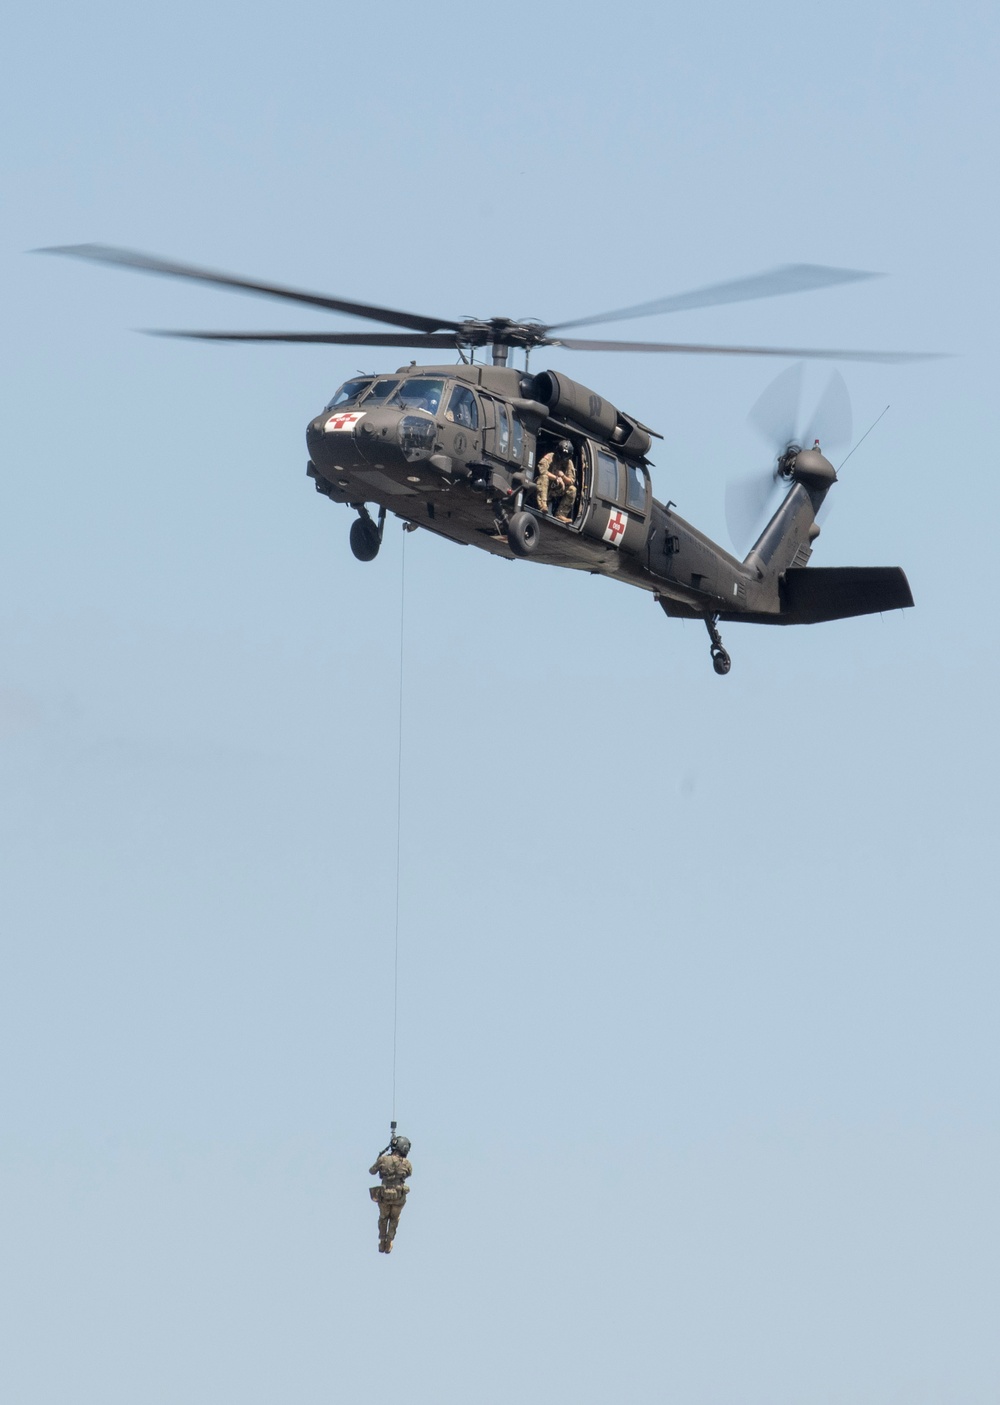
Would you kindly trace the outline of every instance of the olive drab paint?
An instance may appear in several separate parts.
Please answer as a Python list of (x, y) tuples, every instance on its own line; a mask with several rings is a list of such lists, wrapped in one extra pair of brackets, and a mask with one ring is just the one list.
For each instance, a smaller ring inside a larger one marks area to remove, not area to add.
[[(837, 474), (818, 450), (794, 451), (780, 469), (789, 491), (744, 561), (737, 559), (652, 495), (647, 454), (630, 450), (630, 442), (651, 443), (651, 432), (563, 375), (550, 372), (533, 378), (506, 366), (403, 367), (396, 376), (440, 379), (442, 408), (460, 384), (476, 395), (483, 440), (470, 452), (460, 453), (445, 409), (433, 417), (434, 436), (422, 460), (404, 459), (397, 446), (404, 410), (388, 405), (373, 406), (367, 431), (363, 419), (354, 426), (354, 445), (326, 430), (326, 410), (308, 428), (309, 472), (321, 493), (366, 515), (369, 501), (448, 539), (504, 555), (606, 575), (650, 592), (669, 616), (704, 620), (709, 627), (716, 671), (728, 672), (728, 658), (714, 628), (716, 620), (780, 624), (806, 623), (909, 606), (913, 601), (903, 572), (897, 568), (810, 570), (807, 590), (799, 584), (818, 534), (815, 517)], [(545, 470), (560, 465), (557, 443), (565, 438), (572, 444), (576, 491), (573, 516), (566, 522), (553, 515), (562, 508)], [(493, 432), (501, 406), (521, 427), (519, 452)]]
[[(391, 373), (356, 375), (307, 426), (308, 473), (321, 495), (355, 510), (350, 546), (361, 561), (377, 556), (387, 513), (460, 544), (473, 545), (495, 554), (608, 576), (646, 591), (670, 617), (701, 619), (708, 629), (716, 672), (730, 671), (716, 623), (805, 624), (908, 607), (914, 604), (905, 575), (899, 567), (816, 569), (808, 565), (819, 530), (815, 516), (838, 475), (818, 447), (784, 446), (773, 475), (788, 491), (743, 561), (733, 556), (652, 495), (648, 456), (655, 432), (593, 390), (556, 371), (527, 372), (528, 355), (544, 345), (579, 350), (726, 354), (894, 362), (925, 359), (928, 353), (840, 351), (586, 340), (561, 335), (569, 327), (812, 290), (875, 275), (800, 264), (564, 324), (519, 323), (503, 317), (458, 322), (319, 295), (94, 244), (43, 250), (195, 281), (362, 317), (394, 328), (389, 332), (281, 333), (178, 332), (165, 335), (217, 340), (428, 348), (459, 352), (461, 364), (406, 365)], [(565, 439), (571, 445), (574, 495), (539, 492), (538, 467)], [(507, 365), (512, 348), (524, 352), (525, 369)], [(475, 364), (476, 349), (490, 347), (492, 364)]]

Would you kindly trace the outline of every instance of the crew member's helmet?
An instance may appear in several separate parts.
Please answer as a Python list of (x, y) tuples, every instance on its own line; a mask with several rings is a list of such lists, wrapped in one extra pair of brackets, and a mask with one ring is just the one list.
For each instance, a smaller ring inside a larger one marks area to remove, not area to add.
[(408, 1138), (404, 1136), (399, 1136), (392, 1139), (391, 1150), (395, 1153), (405, 1158), (409, 1155), (411, 1144)]
[(572, 456), (573, 450), (573, 446), (571, 442), (565, 439), (560, 442), (558, 447), (561, 455), (566, 456)]

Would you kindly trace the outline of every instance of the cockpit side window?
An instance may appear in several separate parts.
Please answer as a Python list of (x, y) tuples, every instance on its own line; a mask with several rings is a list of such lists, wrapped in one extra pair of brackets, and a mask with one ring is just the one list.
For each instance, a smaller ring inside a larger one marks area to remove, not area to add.
[(505, 456), (509, 453), (510, 436), (509, 419), (507, 408), (502, 405), (497, 405), (498, 425), (498, 447), (499, 453)]
[(472, 430), (479, 429), (479, 415), (477, 402), (471, 390), (465, 386), (457, 386), (452, 392), (446, 417), (458, 425)]
[(511, 451), (513, 459), (518, 462), (522, 460), (523, 446), (523, 426), (518, 418), (516, 414), (512, 414), (512, 447)]
[(352, 379), (343, 384), (325, 407), (326, 410), (332, 410), (357, 400), (372, 383), (371, 377)]

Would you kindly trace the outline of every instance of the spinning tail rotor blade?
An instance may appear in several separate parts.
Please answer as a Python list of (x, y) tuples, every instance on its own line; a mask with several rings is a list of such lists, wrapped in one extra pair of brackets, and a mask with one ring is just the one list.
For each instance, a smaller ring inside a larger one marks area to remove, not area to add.
[(758, 537), (761, 529), (776, 508), (782, 485), (774, 471), (767, 471), (727, 482), (725, 493), (725, 510), (727, 526), (732, 543), (738, 554), (743, 555)]
[[(804, 363), (800, 360), (788, 367), (771, 382), (749, 412), (748, 420), (772, 451), (774, 464), (791, 444), (801, 442), (798, 438)], [(726, 520), (731, 539), (738, 553), (745, 553), (756, 539), (777, 504), (781, 485), (775, 468), (727, 482), (725, 497)]]
[(802, 361), (798, 361), (779, 374), (765, 390), (749, 412), (748, 420), (778, 457), (795, 438), (798, 428), (804, 366)]
[(853, 420), (851, 403), (846, 384), (838, 371), (833, 371), (811, 418), (809, 426), (802, 439), (803, 447), (811, 447), (815, 440), (819, 440), (821, 449), (825, 454), (850, 445), (853, 431)]
[[(786, 369), (768, 386), (750, 411), (747, 419), (769, 445), (777, 461), (792, 445), (808, 449), (818, 439), (822, 451), (830, 452), (840, 445), (850, 443), (852, 428), (851, 402), (845, 382), (839, 372), (833, 371), (804, 432), (799, 428), (803, 365), (801, 361)], [(753, 475), (732, 481), (726, 487), (726, 518), (732, 540), (738, 551), (745, 551), (753, 543), (776, 506), (781, 480), (773, 468), (769, 473)]]

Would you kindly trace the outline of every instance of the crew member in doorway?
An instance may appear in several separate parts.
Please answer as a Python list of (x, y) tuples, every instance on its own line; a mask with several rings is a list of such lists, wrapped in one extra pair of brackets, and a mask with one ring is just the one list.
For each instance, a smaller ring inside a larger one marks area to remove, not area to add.
[(550, 513), (550, 494), (552, 498), (551, 508), (559, 521), (570, 522), (577, 494), (575, 466), (573, 460), (573, 444), (567, 440), (561, 440), (556, 450), (545, 454), (539, 462), (535, 479), (537, 504), (540, 511)]
[(390, 1253), (399, 1219), (410, 1188), (404, 1183), (412, 1174), (412, 1165), (408, 1159), (411, 1143), (405, 1136), (393, 1136), (388, 1147), (380, 1154), (370, 1169), (369, 1174), (379, 1176), (381, 1185), (369, 1187), (370, 1198), (379, 1205), (378, 1231), (380, 1253)]

